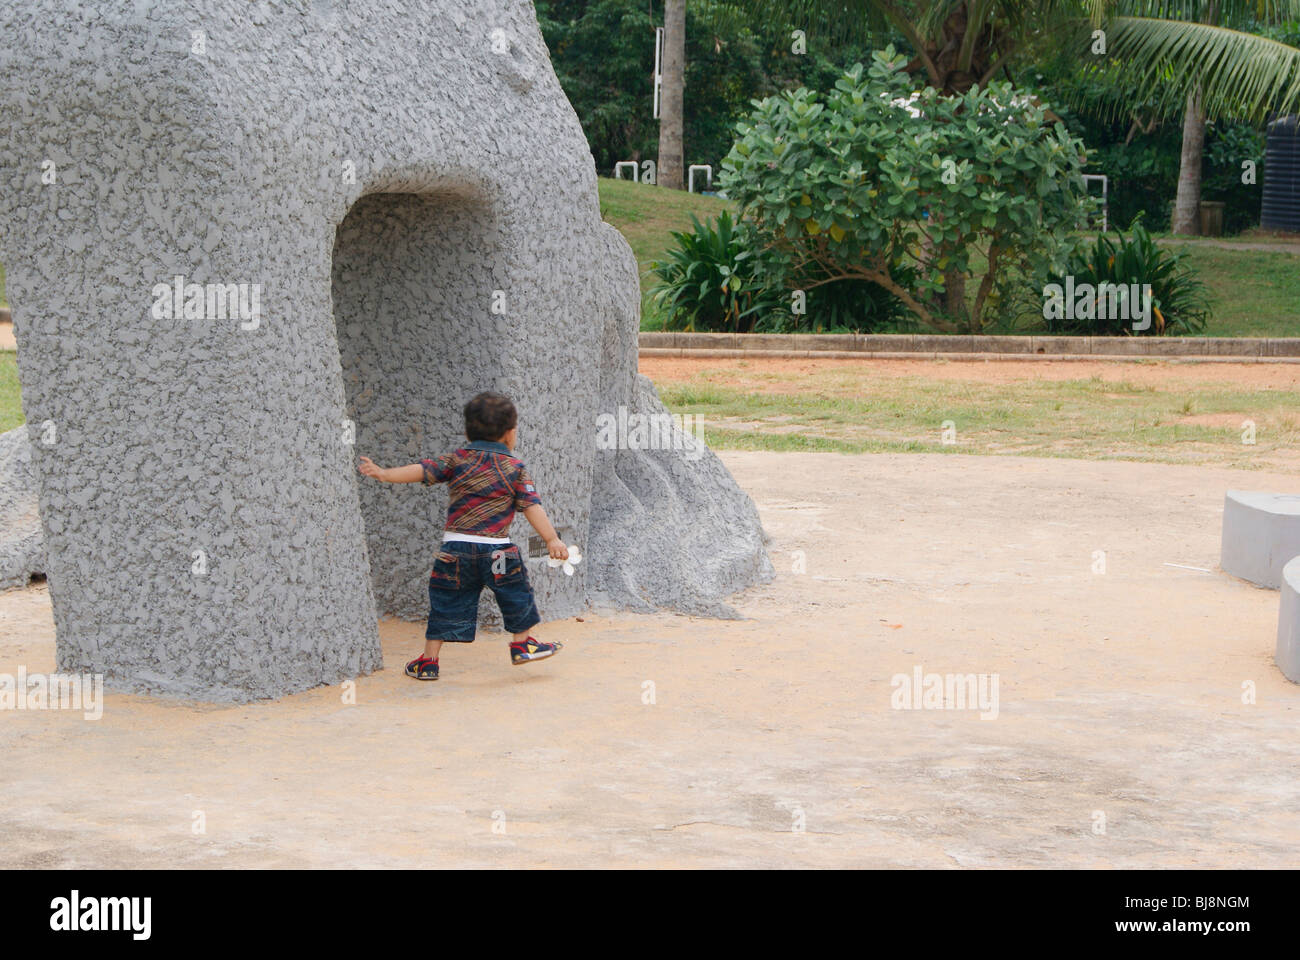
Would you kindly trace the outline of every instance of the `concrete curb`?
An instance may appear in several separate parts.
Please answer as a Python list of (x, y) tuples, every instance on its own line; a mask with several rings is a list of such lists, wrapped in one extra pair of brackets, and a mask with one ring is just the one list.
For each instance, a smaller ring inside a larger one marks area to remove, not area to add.
[(878, 359), (887, 358), (954, 358), (965, 356), (981, 359), (1006, 358), (1042, 359), (1161, 358), (1300, 360), (1300, 338), (1092, 337), (1013, 336), (903, 334), (762, 334), (641, 332), (638, 338), (643, 355), (781, 356)]

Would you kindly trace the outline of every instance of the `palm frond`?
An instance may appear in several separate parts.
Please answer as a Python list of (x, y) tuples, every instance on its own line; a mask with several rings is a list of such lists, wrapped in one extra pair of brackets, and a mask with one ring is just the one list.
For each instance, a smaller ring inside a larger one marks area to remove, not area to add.
[(1140, 17), (1118, 17), (1107, 24), (1108, 52), (1127, 66), (1141, 82), (1157, 90), (1170, 105), (1186, 99), (1188, 92), (1200, 88), (1204, 112), (1210, 120), (1225, 117), (1257, 122), (1271, 111), (1288, 111), (1300, 104), (1300, 49), (1251, 33), (1208, 24)]

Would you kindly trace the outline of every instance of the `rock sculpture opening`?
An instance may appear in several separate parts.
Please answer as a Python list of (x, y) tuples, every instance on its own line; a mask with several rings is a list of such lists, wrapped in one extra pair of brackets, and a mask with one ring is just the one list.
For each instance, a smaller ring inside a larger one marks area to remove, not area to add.
[[(333, 253), (332, 295), (348, 418), (358, 451), (384, 464), (407, 464), (465, 442), (458, 428), (464, 401), (478, 391), (496, 386), (501, 375), (493, 369), (501, 339), (510, 337), (509, 317), (478, 309), (487, 291), (494, 291), (493, 264), (500, 262), (500, 247), (490, 206), (469, 192), (377, 193), (360, 197), (339, 226)], [(419, 488), (360, 483), (360, 507), (365, 527), (371, 577), (379, 612), (413, 619), (427, 613), (427, 580), (437, 532), (445, 515), (447, 496), (444, 487)]]

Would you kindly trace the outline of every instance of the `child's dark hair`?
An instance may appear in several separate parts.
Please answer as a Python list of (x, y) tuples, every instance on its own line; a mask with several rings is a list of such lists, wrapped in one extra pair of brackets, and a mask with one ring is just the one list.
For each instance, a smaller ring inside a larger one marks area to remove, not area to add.
[(469, 441), (497, 441), (517, 425), (517, 411), (512, 401), (502, 394), (488, 391), (478, 394), (465, 405), (464, 411), (465, 433)]

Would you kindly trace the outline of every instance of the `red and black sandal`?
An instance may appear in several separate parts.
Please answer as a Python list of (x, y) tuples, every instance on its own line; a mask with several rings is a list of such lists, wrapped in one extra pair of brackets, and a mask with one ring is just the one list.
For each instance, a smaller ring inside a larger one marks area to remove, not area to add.
[(405, 670), (406, 675), (418, 680), (429, 681), (437, 680), (439, 676), (439, 667), (437, 658), (431, 659), (422, 655), (406, 664)]
[(524, 642), (510, 642), (510, 652), (513, 665), (521, 665), (548, 658), (559, 652), (563, 645), (559, 642), (551, 643), (543, 642), (529, 636)]

